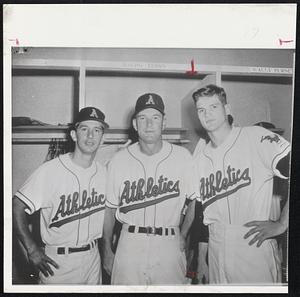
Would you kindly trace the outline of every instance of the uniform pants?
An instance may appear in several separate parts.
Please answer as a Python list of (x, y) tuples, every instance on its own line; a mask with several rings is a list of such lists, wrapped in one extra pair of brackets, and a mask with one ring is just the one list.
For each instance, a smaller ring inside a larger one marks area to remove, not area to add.
[(226, 224), (214, 223), (209, 225), (209, 244), (208, 248), (209, 268), (209, 282), (215, 284), (272, 284), (280, 281), (281, 274), (280, 269), (280, 259), (276, 240), (274, 239), (264, 241), (260, 247), (256, 247), (256, 243), (250, 246), (248, 244), (252, 237), (245, 239), (243, 237), (250, 229), (243, 226), (232, 225)]
[(124, 225), (122, 229), (114, 261), (112, 276), (112, 285), (164, 285), (185, 284), (186, 280), (185, 276), (186, 272), (186, 260), (185, 253), (180, 251), (179, 240), (179, 229), (176, 228), (176, 235), (157, 235), (138, 233), (128, 233), (128, 225)]
[(89, 250), (85, 251), (78, 252), (67, 254), (57, 254), (57, 247), (46, 246), (45, 251), (46, 255), (53, 259), (59, 266), (59, 269), (54, 268), (51, 264), (50, 265), (55, 275), (46, 277), (40, 272), (40, 284), (87, 284), (92, 285), (101, 284), (101, 267), (100, 256), (97, 244)]

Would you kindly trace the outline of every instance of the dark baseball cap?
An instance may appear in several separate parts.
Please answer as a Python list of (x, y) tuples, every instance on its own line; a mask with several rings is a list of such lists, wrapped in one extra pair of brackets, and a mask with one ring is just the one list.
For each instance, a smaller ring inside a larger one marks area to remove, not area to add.
[(105, 128), (108, 128), (109, 126), (105, 121), (105, 116), (103, 112), (102, 112), (98, 109), (94, 107), (86, 107), (82, 109), (81, 109), (76, 118), (75, 117), (74, 125), (81, 122), (91, 120), (97, 121), (103, 124)]
[(254, 125), (254, 126), (258, 126), (262, 127), (266, 129), (274, 129), (276, 128), (275, 125), (269, 122), (259, 122), (255, 124)]
[(135, 116), (141, 111), (148, 108), (153, 108), (159, 111), (164, 115), (164, 104), (162, 98), (158, 95), (154, 93), (147, 93), (143, 95), (142, 95), (138, 98), (136, 103), (134, 116)]

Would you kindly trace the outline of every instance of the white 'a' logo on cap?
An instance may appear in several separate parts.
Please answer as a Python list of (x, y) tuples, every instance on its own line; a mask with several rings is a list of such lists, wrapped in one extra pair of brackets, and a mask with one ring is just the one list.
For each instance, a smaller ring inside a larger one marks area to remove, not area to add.
[(146, 101), (146, 105), (151, 104), (155, 105), (155, 103), (153, 99), (152, 95), (149, 95), (149, 98), (147, 102)]
[(92, 109), (92, 112), (90, 113), (90, 117), (94, 117), (98, 118), (98, 117), (97, 113), (95, 109)]

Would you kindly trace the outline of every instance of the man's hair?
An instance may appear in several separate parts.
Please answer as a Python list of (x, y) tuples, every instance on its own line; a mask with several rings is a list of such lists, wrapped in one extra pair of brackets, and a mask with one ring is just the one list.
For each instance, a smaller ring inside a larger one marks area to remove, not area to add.
[(223, 105), (227, 104), (226, 94), (223, 88), (217, 86), (212, 84), (210, 84), (206, 86), (202, 88), (201, 88), (194, 92), (192, 96), (195, 104), (196, 104), (199, 98), (202, 97), (207, 97), (205, 96), (211, 97), (215, 95), (217, 95), (217, 96)]

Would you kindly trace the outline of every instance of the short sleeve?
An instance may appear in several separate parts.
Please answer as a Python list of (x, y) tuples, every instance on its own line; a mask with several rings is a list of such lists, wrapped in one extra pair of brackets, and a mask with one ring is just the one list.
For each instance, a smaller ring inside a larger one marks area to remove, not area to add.
[(283, 138), (279, 135), (261, 127), (252, 127), (251, 136), (252, 140), (255, 144), (259, 156), (264, 165), (272, 171), (274, 175), (278, 176), (278, 177), (286, 179), (287, 177), (283, 176), (279, 170), (276, 167), (279, 161), (286, 156), (290, 152), (291, 148), (290, 143)]
[(30, 176), (21, 187), (14, 195), (21, 200), (29, 207), (25, 210), (28, 214), (32, 214), (37, 211), (45, 205), (45, 202), (51, 194), (51, 188), (49, 176), (51, 176), (47, 174), (47, 166), (43, 166), (47, 163), (45, 163), (33, 172)]
[(118, 208), (119, 204), (119, 196), (118, 192), (119, 192), (117, 184), (117, 178), (116, 161), (114, 157), (108, 164), (107, 179), (107, 183), (106, 187), (107, 191), (106, 200), (106, 206), (110, 208)]
[(192, 157), (189, 152), (187, 155), (187, 157), (185, 160), (185, 164), (184, 179), (186, 187), (185, 186), (186, 192), (185, 190), (186, 198), (190, 200), (195, 200), (193, 199), (197, 198), (197, 179), (195, 173), (195, 169), (193, 165), (193, 161)]
[(206, 143), (205, 139), (201, 138), (200, 138), (195, 148), (192, 156), (193, 158), (197, 158), (198, 155), (202, 153), (204, 148), (206, 147)]
[(198, 155), (193, 154), (192, 161), (192, 170), (194, 178), (195, 184), (195, 194), (197, 201), (198, 201), (202, 200), (199, 198), (201, 197), (200, 192), (200, 173), (201, 159), (202, 154), (196, 154)]

